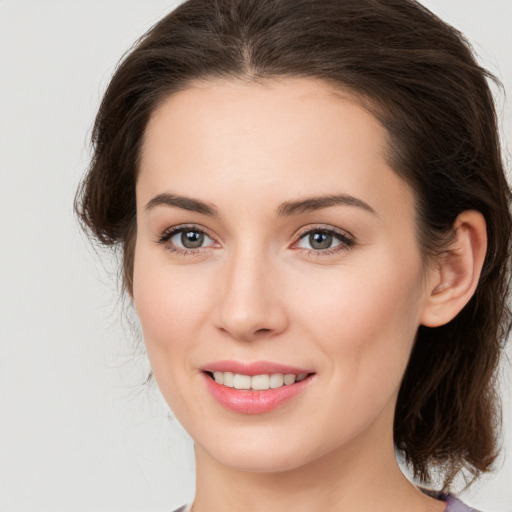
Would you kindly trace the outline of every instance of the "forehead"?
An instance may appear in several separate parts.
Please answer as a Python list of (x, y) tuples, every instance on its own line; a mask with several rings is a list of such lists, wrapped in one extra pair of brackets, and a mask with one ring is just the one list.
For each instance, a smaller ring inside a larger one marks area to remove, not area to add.
[(283, 199), (284, 190), (290, 195), (321, 194), (336, 192), (365, 195), (368, 200), (380, 201), (380, 189), (391, 184), (403, 192), (409, 187), (388, 167), (386, 156), (388, 144), (386, 131), (355, 95), (331, 87), (321, 80), (284, 78), (260, 83), (211, 79), (194, 83), (189, 87), (166, 98), (153, 113), (147, 126), (141, 155), (138, 191), (146, 196), (161, 193), (166, 186), (192, 196), (224, 194), (227, 186), (233, 194), (257, 197), (259, 193), (269, 201)]
[[(220, 79), (212, 79), (193, 82), (185, 89), (169, 96), (155, 109), (146, 128), (142, 158), (146, 156), (148, 150), (167, 139), (196, 140), (203, 148), (211, 141), (219, 143), (223, 137), (232, 137), (231, 149), (236, 142), (252, 136), (269, 145), (273, 140), (275, 147), (282, 147), (285, 142), (292, 143), (301, 138), (308, 138), (311, 144), (323, 139), (325, 146), (329, 146), (333, 139), (341, 143), (339, 130), (345, 125), (352, 131), (356, 131), (372, 144), (376, 150), (384, 152), (386, 145), (386, 132), (378, 122), (363, 105), (363, 99), (350, 92), (332, 88), (323, 80), (306, 78), (283, 78), (265, 80), (261, 82)], [(268, 138), (261, 138), (265, 133), (269, 134)]]

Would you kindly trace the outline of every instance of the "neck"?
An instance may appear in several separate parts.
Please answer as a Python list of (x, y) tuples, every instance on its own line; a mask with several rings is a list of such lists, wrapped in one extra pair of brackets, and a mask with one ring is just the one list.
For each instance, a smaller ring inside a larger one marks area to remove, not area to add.
[(242, 510), (249, 512), (305, 512), (378, 511), (407, 512), (441, 512), (445, 509), (442, 503), (421, 493), (402, 473), (396, 460), (392, 438), (392, 432), (388, 432), (387, 443), (382, 443), (382, 436), (377, 436), (378, 444), (356, 439), (350, 446), (345, 446), (297, 467), (281, 471), (265, 472), (249, 472), (224, 465), (196, 444), (196, 495), (192, 512), (238, 512)]

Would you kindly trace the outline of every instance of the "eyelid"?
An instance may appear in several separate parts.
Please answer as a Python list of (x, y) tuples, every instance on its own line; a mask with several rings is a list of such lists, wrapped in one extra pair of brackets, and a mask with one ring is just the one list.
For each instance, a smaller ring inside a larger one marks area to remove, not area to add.
[[(336, 235), (343, 242), (347, 245), (351, 246), (355, 245), (356, 241), (355, 237), (347, 231), (328, 225), (318, 225), (314, 226), (308, 226), (301, 229), (296, 235), (296, 239), (293, 243), (295, 244), (301, 240), (307, 235), (313, 232), (324, 232)], [(316, 252), (322, 252), (322, 251), (318, 250), (313, 251)], [(323, 251), (324, 252), (330, 250), (328, 249)]]
[[(325, 256), (352, 248), (356, 243), (355, 237), (350, 233), (345, 230), (340, 229), (330, 225), (311, 225), (301, 228), (295, 236), (291, 248), (298, 243), (309, 234), (316, 232), (324, 232), (334, 235), (341, 243), (331, 248), (320, 249), (294, 248), (296, 250), (317, 256)], [(161, 233), (156, 241), (158, 244), (167, 245), (167, 249), (171, 251), (185, 256), (198, 254), (204, 250), (213, 247), (211, 245), (189, 249), (178, 247), (171, 243), (169, 243), (172, 237), (181, 232), (188, 230), (203, 234), (212, 240), (213, 243), (218, 243), (215, 237), (208, 232), (210, 231), (201, 226), (194, 224), (179, 224), (166, 229)]]
[(293, 250), (304, 252), (309, 256), (313, 256), (318, 257), (327, 256), (349, 250), (356, 246), (356, 238), (349, 232), (330, 225), (323, 225), (311, 226), (311, 225), (301, 229), (297, 234), (295, 240), (292, 245), (292, 248), (302, 240), (309, 234), (317, 232), (322, 232), (334, 235), (341, 243), (331, 248), (321, 249), (310, 249), (297, 247)]
[(345, 230), (329, 225), (321, 224), (316, 225), (309, 225), (305, 227), (300, 229), (296, 235), (297, 240), (301, 238), (306, 234), (311, 232), (320, 231), (331, 232), (337, 234), (341, 236), (355, 241), (355, 237), (352, 234)]
[[(215, 237), (205, 228), (201, 226), (194, 224), (179, 224), (167, 228), (158, 235), (157, 243), (164, 245), (168, 243), (172, 237), (178, 233), (188, 230), (203, 234), (210, 238), (213, 242), (218, 243)], [(181, 252), (194, 253), (205, 249), (210, 246), (203, 247), (199, 247), (194, 249), (189, 249), (177, 247), (173, 246), (173, 250), (177, 252)]]

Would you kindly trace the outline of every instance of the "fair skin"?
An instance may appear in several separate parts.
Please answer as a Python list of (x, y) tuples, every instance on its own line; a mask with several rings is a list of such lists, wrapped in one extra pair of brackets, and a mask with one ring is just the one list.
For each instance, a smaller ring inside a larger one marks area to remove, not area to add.
[[(170, 408), (194, 440), (197, 478), (194, 511), (302, 512), (367, 511), (444, 511), (444, 504), (421, 493), (404, 477), (396, 462), (393, 443), (393, 415), (399, 387), (419, 324), (439, 326), (457, 314), (474, 292), (485, 252), (485, 223), (478, 212), (465, 212), (457, 221), (452, 252), (425, 268), (416, 239), (413, 193), (386, 163), (386, 132), (373, 116), (347, 94), (334, 96), (326, 85), (313, 79), (284, 79), (264, 84), (217, 80), (199, 82), (167, 99), (154, 111), (146, 130), (137, 187), (137, 237), (135, 253), (133, 298), (140, 320), (154, 376)], [(269, 361), (309, 369), (313, 374), (302, 392), (275, 409), (256, 415), (233, 411), (218, 403), (206, 389), (203, 366), (218, 360)], [(335, 195), (344, 197), (329, 205), (283, 210), (284, 203)], [(212, 208), (193, 211), (192, 204), (168, 199), (173, 195), (201, 201)], [(181, 232), (169, 233), (171, 227), (185, 227), (201, 242), (192, 248)], [(324, 237), (325, 244), (319, 246), (314, 235)]]

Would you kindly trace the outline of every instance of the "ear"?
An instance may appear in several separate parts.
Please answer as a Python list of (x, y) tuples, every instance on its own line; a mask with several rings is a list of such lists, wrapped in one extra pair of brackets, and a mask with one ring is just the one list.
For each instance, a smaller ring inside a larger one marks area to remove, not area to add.
[(428, 280), (426, 301), (420, 319), (421, 324), (430, 327), (437, 327), (445, 324), (452, 320), (463, 308), (469, 301), (477, 288), (487, 249), (487, 240), (486, 223), (482, 214), (478, 211), (470, 210), (462, 213), (458, 216), (454, 224), (454, 236), (446, 252), (439, 256), (435, 266), (430, 272)]

